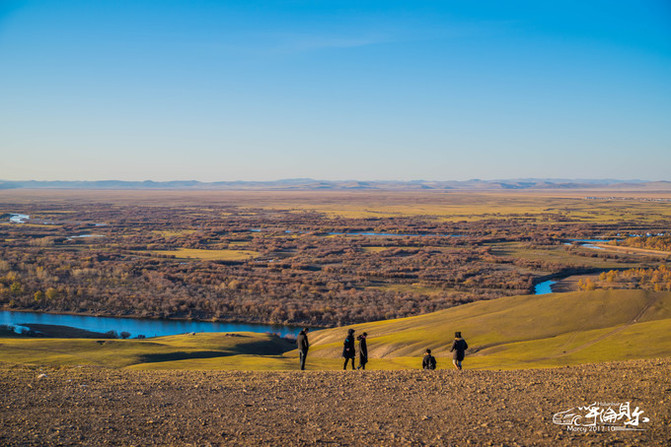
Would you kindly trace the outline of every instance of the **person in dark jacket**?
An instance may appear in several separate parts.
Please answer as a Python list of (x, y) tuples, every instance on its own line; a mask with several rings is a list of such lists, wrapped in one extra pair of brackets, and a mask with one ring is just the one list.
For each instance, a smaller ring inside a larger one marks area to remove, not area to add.
[(368, 333), (364, 332), (356, 338), (359, 340), (359, 364), (358, 369), (362, 369), (365, 370), (365, 366), (368, 361), (367, 346), (366, 338)]
[(458, 370), (462, 370), (462, 362), (464, 358), (465, 352), (468, 348), (468, 345), (461, 335), (461, 332), (455, 332), (455, 338), (452, 345), (450, 351), (453, 352), (453, 364)]
[(309, 347), (309, 343), (308, 339), (307, 334), (309, 330), (308, 328), (303, 328), (300, 332), (297, 337), (297, 343), (299, 351), (300, 365), (300, 369), (303, 370), (305, 369), (305, 364), (308, 351)]
[(435, 370), (436, 368), (436, 362), (437, 364), (435, 357), (431, 355), (431, 349), (426, 349), (425, 354), (423, 358), (422, 365), (423, 369), (428, 370)]
[(354, 330), (349, 328), (348, 334), (344, 342), (343, 353), (343, 357), (345, 358), (344, 367), (343, 369), (346, 370), (348, 362), (351, 358), (352, 369), (355, 370), (355, 345)]

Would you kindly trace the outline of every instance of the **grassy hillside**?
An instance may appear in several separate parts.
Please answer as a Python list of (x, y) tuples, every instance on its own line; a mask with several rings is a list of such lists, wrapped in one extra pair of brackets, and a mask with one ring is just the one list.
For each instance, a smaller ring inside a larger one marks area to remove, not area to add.
[[(369, 369), (398, 369), (419, 367), (423, 350), (430, 347), (438, 359), (439, 368), (451, 366), (449, 349), (454, 331), (461, 331), (471, 347), (465, 363), (466, 368), (499, 369), (545, 367), (637, 358), (671, 357), (671, 293), (636, 290), (598, 290), (534, 296), (530, 295), (511, 297), (473, 303), (425, 315), (350, 326), (360, 333), (365, 330), (369, 335)], [(242, 333), (237, 336), (211, 333), (154, 338), (146, 340), (108, 340), (0, 338), (0, 358), (11, 363), (60, 364), (74, 365), (87, 364), (138, 369), (210, 369), (277, 370), (298, 368), (297, 353), (294, 346), (282, 339), (266, 334)], [(341, 350), (347, 327), (312, 332), (310, 336), (312, 346), (308, 359), (308, 369), (338, 369), (342, 367)]]
[(197, 333), (153, 338), (142, 340), (113, 340), (38, 338), (26, 338), (16, 337), (0, 339), (0, 358), (7, 362), (28, 364), (77, 365), (81, 364), (117, 367), (163, 365), (172, 364), (189, 368), (196, 368), (204, 361), (224, 358), (245, 356), (260, 357), (270, 361), (295, 346), (282, 339), (268, 334), (248, 333), (225, 334), (221, 333)]
[[(507, 368), (537, 366), (549, 366), (621, 359), (671, 356), (671, 341), (665, 335), (671, 327), (671, 293), (636, 290), (599, 290), (590, 292), (575, 292), (562, 294), (518, 296), (473, 303), (421, 316), (351, 326), (359, 333), (366, 331), (369, 335), (369, 354), (371, 358), (404, 360), (417, 359), (428, 346), (439, 357), (451, 357), (449, 350), (454, 332), (461, 331), (471, 348), (467, 363), (470, 367), (485, 368)], [(311, 356), (331, 358), (340, 354), (345, 328), (317, 332), (312, 335), (313, 351)], [(449, 360), (442, 361), (445, 367)]]

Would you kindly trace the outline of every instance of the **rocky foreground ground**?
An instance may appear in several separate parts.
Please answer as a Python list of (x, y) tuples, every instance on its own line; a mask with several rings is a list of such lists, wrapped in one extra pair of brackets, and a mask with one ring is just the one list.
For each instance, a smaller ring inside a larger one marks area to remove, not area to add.
[[(503, 371), (325, 371), (240, 372), (196, 371), (133, 371), (88, 367), (53, 368), (0, 365), (0, 446), (91, 445), (196, 445), (200, 446), (245, 445), (301, 446), (306, 445), (446, 445), (565, 446), (572, 445), (671, 446), (671, 358), (611, 363), (552, 369)], [(609, 404), (629, 402), (632, 414), (638, 406), (639, 431), (609, 431), (624, 424), (622, 416), (609, 427), (600, 421), (594, 428), (575, 426), (573, 431), (553, 422), (553, 415), (569, 409), (586, 417), (589, 410), (575, 408), (596, 402), (602, 411)]]

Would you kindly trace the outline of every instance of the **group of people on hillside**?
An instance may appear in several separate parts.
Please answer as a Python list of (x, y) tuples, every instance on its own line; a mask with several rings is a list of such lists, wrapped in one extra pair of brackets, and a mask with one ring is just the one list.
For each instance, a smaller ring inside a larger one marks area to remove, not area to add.
[[(457, 370), (462, 370), (462, 364), (468, 345), (466, 341), (462, 338), (461, 332), (457, 331), (450, 350), (453, 354), (453, 364)], [(350, 363), (353, 370), (355, 369), (355, 360), (356, 356), (354, 329), (349, 329), (343, 345), (343, 353), (344, 361), (343, 370), (347, 369), (348, 363)], [(304, 371), (309, 345), (308, 336), (309, 328), (303, 328), (297, 336), (297, 344), (299, 349), (300, 369)], [(356, 338), (359, 342), (359, 365), (356, 369), (361, 369), (365, 370), (365, 366), (368, 362), (367, 339), (367, 333), (364, 332)], [(426, 349), (425, 354), (422, 360), (422, 368), (428, 370), (435, 370), (437, 366), (436, 358), (431, 355), (431, 349)]]

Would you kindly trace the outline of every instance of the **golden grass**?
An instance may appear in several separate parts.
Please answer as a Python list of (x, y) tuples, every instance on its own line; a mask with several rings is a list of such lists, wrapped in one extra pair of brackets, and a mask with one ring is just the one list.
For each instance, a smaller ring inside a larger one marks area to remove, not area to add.
[[(335, 192), (291, 193), (277, 195), (277, 200), (267, 203), (259, 203), (259, 206), (269, 209), (293, 209), (297, 211), (310, 210), (321, 212), (333, 217), (357, 218), (403, 216), (426, 216), (445, 221), (473, 221), (485, 219), (504, 219), (513, 216), (524, 217), (534, 220), (543, 220), (554, 221), (556, 215), (585, 222), (616, 222), (624, 220), (634, 220), (642, 222), (652, 222), (661, 218), (671, 217), (671, 210), (665, 203), (644, 201), (635, 199), (618, 201), (587, 200), (575, 193), (568, 195), (563, 192), (434, 192), (377, 192), (339, 193)], [(594, 195), (587, 191), (584, 195)]]
[(512, 369), (528, 367), (551, 367), (585, 363), (592, 363), (639, 358), (652, 358), (667, 357), (671, 355), (667, 335), (671, 329), (671, 318), (655, 321), (618, 326), (611, 328), (599, 329), (563, 334), (550, 338), (512, 343), (484, 350), (468, 360), (471, 368), (480, 369)]
[[(211, 210), (213, 205), (300, 211), (307, 210), (319, 211), (331, 216), (353, 217), (420, 216), (442, 220), (452, 221), (508, 218), (512, 215), (540, 221), (553, 221), (557, 216), (578, 221), (612, 223), (621, 221), (654, 222), (671, 217), (671, 207), (666, 203), (642, 199), (670, 198), (671, 192), (656, 193), (645, 191), (600, 191), (593, 189), (589, 190), (497, 191), (313, 191), (114, 191), (6, 190), (0, 191), (0, 197), (10, 198), (15, 203), (33, 203), (37, 199), (43, 202), (70, 200), (79, 201), (93, 200), (111, 203), (153, 206), (191, 206), (195, 203), (200, 204), (202, 210)], [(585, 196), (612, 196), (629, 198), (625, 200), (586, 200)]]
[[(372, 358), (386, 359), (399, 357), (418, 358), (428, 346), (440, 357), (448, 357), (454, 331), (460, 330), (477, 352), (468, 357), (468, 364), (474, 368), (529, 367), (581, 363), (592, 361), (618, 360), (632, 358), (647, 358), (671, 355), (671, 341), (655, 332), (671, 326), (671, 293), (636, 290), (600, 290), (591, 292), (579, 292), (534, 296), (517, 296), (473, 303), (421, 316), (350, 326), (359, 332), (366, 331), (369, 335), (369, 353)], [(331, 358), (340, 355), (346, 327), (315, 332), (311, 338), (314, 345), (313, 357)], [(640, 347), (634, 351), (622, 348), (631, 342)]]
[(5, 226), (11, 226), (20, 225), (21, 227), (36, 228), (41, 228), (56, 229), (61, 227), (63, 225), (57, 224), (43, 224), (27, 223), (23, 223), (19, 224), (8, 222), (1, 222), (0, 225)]
[(142, 252), (143, 253), (147, 253), (147, 252), (158, 255), (174, 256), (177, 258), (185, 258), (207, 260), (221, 260), (230, 261), (251, 259), (260, 256), (258, 252), (247, 250), (240, 250), (218, 249), (214, 250), (200, 249), (194, 249), (181, 248), (174, 250), (157, 250)]
[(197, 232), (197, 230), (187, 229), (182, 229), (178, 230), (156, 230), (150, 231), (154, 234), (156, 234), (166, 238), (173, 237), (179, 237), (192, 234)]
[(190, 361), (195, 365), (210, 359), (214, 365), (220, 359), (230, 356), (246, 355), (252, 353), (271, 358), (291, 346), (286, 341), (267, 334), (249, 333), (241, 333), (237, 336), (233, 337), (220, 333), (200, 333), (193, 335), (189, 334), (140, 340), (135, 339), (125, 340), (104, 340), (104, 344), (94, 339), (49, 339), (13, 337), (0, 339), (0, 358), (7, 362), (27, 364), (70, 365), (86, 364), (113, 367), (126, 367), (131, 366), (151, 368), (155, 363), (180, 363), (188, 367)]
[(397, 248), (399, 247), (394, 247), (374, 246), (364, 246), (366, 247), (362, 247), (363, 251), (369, 253), (378, 253), (387, 250)]

